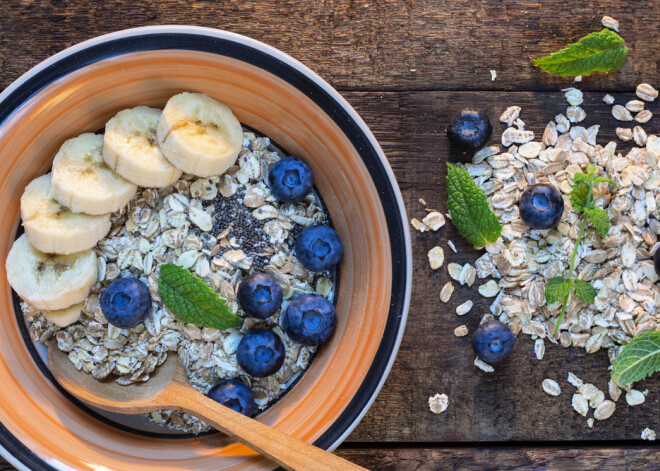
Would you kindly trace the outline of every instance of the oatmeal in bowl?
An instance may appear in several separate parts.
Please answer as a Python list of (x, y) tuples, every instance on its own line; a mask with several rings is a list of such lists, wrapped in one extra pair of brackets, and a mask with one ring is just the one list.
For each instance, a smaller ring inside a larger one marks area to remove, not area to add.
[[(180, 355), (194, 388), (221, 402), (226, 401), (226, 385), (247, 387), (253, 399), (248, 415), (261, 411), (280, 398), (308, 367), (318, 347), (333, 334), (335, 326), (336, 267), (343, 250), (321, 199), (313, 189), (313, 173), (303, 161), (287, 156), (266, 137), (242, 128), (229, 108), (206, 95), (183, 92), (171, 98), (163, 111), (143, 106), (121, 111), (107, 123), (104, 135), (87, 133), (65, 141), (55, 159), (52, 172), (29, 183), (21, 200), (25, 234), (18, 239), (7, 260), (8, 279), (22, 299), (21, 306), (32, 341), (48, 345), (54, 341), (76, 367), (101, 381), (114, 381), (124, 385), (146, 381), (170, 353)], [(197, 433), (209, 430), (209, 426), (187, 413), (165, 410), (146, 414), (151, 421), (179, 431)], [(202, 305), (197, 298), (208, 295), (211, 305)], [(188, 289), (181, 277), (200, 289)], [(31, 262), (23, 265), (27, 253)]]

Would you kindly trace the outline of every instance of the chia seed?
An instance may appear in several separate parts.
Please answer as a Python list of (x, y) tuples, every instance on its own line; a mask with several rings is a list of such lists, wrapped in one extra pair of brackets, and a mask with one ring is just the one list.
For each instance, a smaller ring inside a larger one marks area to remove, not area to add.
[(243, 199), (245, 192), (245, 188), (240, 188), (235, 194), (230, 197), (226, 198), (221, 195), (216, 196), (209, 204), (214, 207), (212, 233), (216, 236), (228, 228), (230, 228), (229, 238), (233, 238), (246, 254), (255, 253), (260, 253), (269, 247), (269, 236), (263, 230), (264, 222), (260, 221), (252, 216), (252, 209), (243, 205)]

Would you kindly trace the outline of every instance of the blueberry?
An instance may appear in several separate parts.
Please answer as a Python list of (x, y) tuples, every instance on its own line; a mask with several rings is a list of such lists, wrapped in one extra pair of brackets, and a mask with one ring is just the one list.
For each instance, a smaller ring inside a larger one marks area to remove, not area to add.
[(151, 296), (147, 287), (142, 281), (132, 278), (121, 278), (112, 282), (104, 291), (101, 296), (101, 307), (104, 315), (108, 322), (116, 327), (126, 329), (135, 327), (144, 321), (151, 312), (152, 304)]
[(240, 304), (244, 311), (253, 318), (264, 319), (270, 317), (278, 311), (281, 305), (283, 298), (282, 290), (278, 282), (270, 275), (263, 273), (254, 273), (243, 280), (238, 287), (237, 297)]
[(543, 183), (529, 186), (523, 192), (519, 205), (519, 212), (522, 219), (528, 226), (534, 229), (550, 229), (556, 226), (561, 218), (564, 210), (564, 201), (558, 190), (553, 185)]
[(227, 379), (216, 384), (208, 391), (207, 396), (211, 399), (233, 410), (249, 417), (253, 417), (255, 410), (255, 404), (253, 395), (249, 387), (239, 380), (233, 379)]
[(335, 266), (339, 261), (343, 253), (343, 246), (339, 237), (333, 229), (326, 226), (316, 225), (305, 228), (298, 237), (295, 244), (295, 252), (297, 257), (303, 266), (310, 271), (321, 272), (329, 269)]
[(656, 250), (654, 257), (654, 265), (656, 273), (660, 276), (660, 248), (659, 246)]
[(328, 300), (321, 296), (314, 294), (305, 294), (294, 300), (288, 307), (283, 316), (282, 323), (284, 329), (288, 336), (295, 342), (308, 346), (314, 346), (319, 345), (328, 339), (334, 331), (336, 326), (336, 312), (334, 307)]
[(259, 378), (269, 376), (277, 372), (281, 367), (285, 358), (285, 345), (281, 338), (270, 330), (254, 329), (249, 331), (244, 335), (239, 343), (236, 353), (238, 363), (245, 372), (254, 377)]
[(504, 359), (511, 351), (514, 345), (515, 339), (513, 333), (507, 325), (497, 320), (490, 320), (480, 325), (476, 330), (473, 336), (472, 343), (473, 348), (478, 357), (485, 362), (492, 363), (498, 362)]
[(463, 150), (475, 150), (484, 146), (490, 138), (492, 134), (492, 127), (486, 112), (470, 109), (464, 109), (452, 118), (446, 131), (448, 137), (452, 144)]
[(273, 194), (279, 201), (286, 202), (297, 202), (301, 201), (311, 192), (313, 184), (313, 174), (309, 166), (303, 161), (293, 157), (287, 157), (278, 161), (271, 167), (269, 175), (269, 183)]

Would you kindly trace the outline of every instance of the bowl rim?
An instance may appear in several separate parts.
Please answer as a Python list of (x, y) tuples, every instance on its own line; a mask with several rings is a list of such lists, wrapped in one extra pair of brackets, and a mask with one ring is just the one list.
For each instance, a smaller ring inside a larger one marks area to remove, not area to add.
[[(375, 358), (382, 360), (372, 364), (362, 384), (341, 415), (314, 444), (330, 450), (335, 449), (356, 427), (373, 403), (391, 370), (403, 336), (410, 303), (412, 280), (412, 250), (406, 212), (401, 193), (389, 163), (371, 131), (350, 104), (332, 87), (309, 68), (290, 56), (269, 45), (239, 34), (207, 27), (179, 25), (156, 25), (122, 30), (96, 37), (72, 46), (44, 60), (19, 77), (0, 94), (0, 127), (28, 100), (46, 86), (76, 70), (107, 58), (144, 50), (182, 49), (182, 47), (167, 47), (167, 41), (157, 42), (170, 37), (202, 37), (218, 40), (218, 48), (214, 51), (203, 50), (223, 55), (232, 55), (227, 45), (246, 49), (257, 58), (268, 58), (278, 67), (294, 73), (294, 79), (275, 74), (289, 82), (300, 80), (334, 104), (344, 116), (330, 115), (345, 133), (347, 125), (359, 134), (358, 141), (367, 148), (357, 146), (355, 140), (347, 133), (347, 137), (356, 147), (362, 158), (367, 151), (376, 158), (377, 170), (370, 165), (369, 172), (373, 176), (378, 171), (386, 178), (391, 206), (389, 211), (384, 207), (388, 225), (393, 262), (392, 296), (385, 331)], [(22, 470), (34, 469), (35, 464), (46, 469), (54, 469), (25, 446), (0, 422), (0, 453), (12, 466)], [(144, 40), (142, 47), (108, 48), (109, 44), (126, 40)], [(358, 412), (351, 410), (356, 399), (360, 399)], [(184, 49), (199, 50), (193, 41)], [(62, 69), (62, 61), (77, 61)], [(343, 430), (329, 434), (336, 425)], [(381, 197), (381, 204), (385, 202), (383, 192), (379, 192)], [(341, 423), (345, 420), (351, 420), (348, 425)], [(263, 68), (257, 60), (254, 65)], [(298, 83), (291, 83), (299, 89)]]

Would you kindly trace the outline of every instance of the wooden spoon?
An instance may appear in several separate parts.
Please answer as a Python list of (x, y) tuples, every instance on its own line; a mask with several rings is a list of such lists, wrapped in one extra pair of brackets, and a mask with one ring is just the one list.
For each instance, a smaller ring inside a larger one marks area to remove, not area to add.
[(51, 342), (48, 351), (49, 369), (60, 385), (82, 401), (101, 409), (114, 412), (134, 414), (164, 409), (179, 410), (196, 416), (220, 431), (234, 438), (276, 462), (287, 470), (334, 471), (366, 470), (361, 467), (321, 449), (290, 436), (224, 406), (200, 393), (189, 384), (186, 370), (177, 354), (169, 353), (166, 362), (155, 370), (148, 381), (123, 386), (113, 381), (99, 381), (83, 371), (78, 371), (65, 354), (58, 349), (55, 342)]

